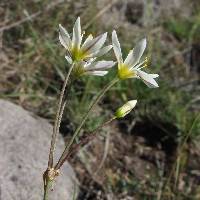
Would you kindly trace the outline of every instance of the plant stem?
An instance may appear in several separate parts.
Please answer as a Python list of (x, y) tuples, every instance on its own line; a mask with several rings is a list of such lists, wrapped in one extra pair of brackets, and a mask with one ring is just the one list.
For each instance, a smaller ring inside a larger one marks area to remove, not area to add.
[(54, 168), (47, 168), (43, 175), (44, 191), (44, 193), (43, 200), (48, 200), (48, 196), (50, 188), (51, 188), (53, 183), (55, 180), (58, 175), (59, 177), (60, 172), (59, 174), (59, 170), (55, 170)]
[(71, 155), (75, 154), (80, 148), (88, 143), (94, 139), (97, 135), (97, 131), (98, 131), (110, 123), (117, 118), (115, 116), (113, 117), (99, 126), (94, 130), (90, 133), (86, 135), (86, 136), (81, 139), (80, 138), (80, 142), (76, 144), (72, 145), (72, 146), (66, 155), (63, 159), (61, 163), (60, 164), (60, 168), (68, 158), (72, 156)]
[(45, 186), (44, 191), (44, 195), (43, 200), (48, 200), (49, 187), (50, 185), (49, 180)]
[(55, 166), (55, 170), (60, 169), (61, 165), (63, 162), (63, 161), (68, 153), (69, 150), (71, 146), (75, 140), (75, 139), (78, 135), (82, 127), (85, 123), (90, 113), (93, 108), (100, 100), (104, 95), (113, 85), (119, 81), (119, 80), (120, 79), (116, 78), (114, 79), (100, 91), (100, 92), (90, 106), (87, 112), (83, 118), (81, 122), (75, 131), (70, 141), (66, 146), (65, 149), (62, 154), (59, 160)]
[(58, 105), (58, 109), (57, 109), (55, 121), (53, 131), (51, 142), (51, 145), (49, 154), (48, 167), (51, 168), (53, 167), (53, 159), (55, 148), (56, 141), (57, 135), (59, 131), (60, 124), (63, 113), (66, 103), (65, 101), (63, 105), (62, 104), (65, 92), (66, 87), (68, 83), (70, 75), (73, 69), (74, 65), (74, 63), (73, 62), (70, 68), (64, 81), (60, 96)]
[(46, 170), (43, 176), (44, 186), (44, 193), (43, 200), (48, 200), (48, 196), (50, 185), (50, 180), (48, 178), (47, 172)]

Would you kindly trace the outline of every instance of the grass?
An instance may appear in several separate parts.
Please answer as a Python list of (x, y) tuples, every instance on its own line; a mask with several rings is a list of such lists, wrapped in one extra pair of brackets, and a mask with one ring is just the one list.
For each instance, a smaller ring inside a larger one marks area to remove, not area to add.
[[(200, 18), (199, 9), (196, 9), (188, 19), (177, 13), (173, 16), (163, 16), (160, 21), (144, 23), (148, 25), (138, 28), (139, 32), (128, 32), (125, 27), (119, 30), (120, 41), (126, 41), (122, 44), (125, 55), (138, 39), (147, 34), (149, 42), (148, 51), (150, 62), (147, 71), (160, 74), (159, 83), (159, 89), (153, 90), (146, 87), (143, 83), (138, 80), (131, 80), (123, 81), (113, 87), (112, 92), (108, 92), (100, 106), (96, 108), (96, 112), (89, 119), (84, 129), (86, 132), (94, 128), (125, 101), (138, 98), (139, 102), (135, 112), (131, 115), (137, 120), (141, 120), (144, 117), (152, 119), (155, 123), (162, 121), (172, 124), (178, 129), (178, 134), (174, 136), (180, 146), (189, 133), (189, 140), (195, 141), (199, 137), (200, 123), (198, 115), (199, 111), (198, 82), (198, 71), (194, 71), (190, 59), (186, 59), (191, 53), (191, 46), (199, 43)], [(39, 16), (20, 25), (7, 30), (3, 34), (3, 42), (6, 59), (9, 58), (9, 63), (1, 68), (0, 75), (3, 91), (0, 95), (3, 98), (14, 101), (41, 116), (49, 119), (53, 123), (56, 107), (56, 103), (60, 88), (68, 67), (64, 57), (65, 52), (58, 42), (58, 24), (60, 23), (70, 30), (77, 15), (82, 16), (82, 23), (89, 26), (86, 32), (86, 36), (90, 31), (95, 35), (104, 31), (110, 31), (113, 27), (109, 25), (105, 25), (98, 19), (91, 23), (91, 19), (99, 12), (98, 7), (95, 1), (87, 0), (85, 4), (80, 1), (76, 3), (72, 2), (66, 3), (55, 2), (55, 6), (51, 6), (51, 1), (24, 2), (19, 0), (15, 3), (8, 4), (5, 10), (10, 11), (8, 24), (12, 23), (40, 10)], [(82, 116), (85, 112), (92, 98), (105, 84), (111, 80), (117, 69), (112, 69), (108, 76), (103, 78), (89, 77), (83, 77), (73, 85), (71, 96), (73, 100), (69, 102), (68, 112), (64, 115), (63, 123), (67, 122), (70, 118), (75, 127), (80, 121)], [(116, 186), (112, 190), (122, 189), (120, 192), (133, 190), (137, 190), (137, 183), (119, 177)], [(184, 167), (179, 167), (175, 174), (177, 178)], [(113, 58), (113, 52), (107, 55), (107, 59)], [(150, 199), (143, 194), (139, 199)], [(149, 9), (147, 15), (154, 14)], [(181, 164), (177, 161), (177, 166), (186, 164)], [(192, 50), (198, 53), (197, 49)], [(177, 197), (183, 200), (184, 197)]]

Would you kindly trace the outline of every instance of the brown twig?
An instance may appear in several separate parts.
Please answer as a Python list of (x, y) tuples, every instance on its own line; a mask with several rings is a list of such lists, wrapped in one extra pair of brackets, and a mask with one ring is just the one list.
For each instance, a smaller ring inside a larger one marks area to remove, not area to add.
[(2, 27), (0, 29), (0, 33), (6, 30), (8, 30), (12, 28), (16, 27), (22, 24), (35, 18), (41, 14), (41, 11), (39, 11), (29, 16), (27, 16), (27, 17), (13, 23)]
[(20, 20), (10, 24), (4, 26), (0, 28), (0, 33), (2, 32), (18, 26), (28, 21), (30, 21), (34, 19), (45, 12), (51, 10), (49, 9), (55, 8), (55, 6), (59, 4), (64, 2), (64, 0), (59, 0), (57, 1), (52, 3), (45, 7), (41, 10), (30, 15)]
[(86, 29), (92, 25), (94, 21), (104, 14), (105, 12), (111, 8), (114, 3), (116, 3), (116, 0), (114, 0), (109, 3), (95, 15), (84, 27), (84, 29)]

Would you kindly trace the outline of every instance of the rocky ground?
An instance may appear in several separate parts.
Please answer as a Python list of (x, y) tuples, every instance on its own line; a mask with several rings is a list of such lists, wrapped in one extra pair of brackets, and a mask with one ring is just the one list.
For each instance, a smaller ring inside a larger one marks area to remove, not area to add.
[[(42, 177), (43, 173), (47, 167), (47, 161), (52, 130), (52, 126), (47, 121), (32, 114), (26, 111), (19, 106), (4, 100), (0, 100), (0, 156), (0, 200), (9, 200), (14, 199), (19, 200), (31, 200), (42, 199), (43, 195), (43, 179)], [(76, 183), (75, 173), (69, 164), (66, 162), (61, 172), (62, 176), (59, 176), (54, 187), (54, 192), (51, 192), (49, 200), (69, 199), (73, 199), (75, 188), (76, 186), (78, 192), (78, 187)], [(61, 136), (59, 136), (57, 145), (56, 158), (63, 150), (64, 146), (64, 142)]]
[[(147, 37), (148, 41), (147, 55), (150, 60), (149, 69), (160, 75), (159, 81), (160, 87), (158, 92), (148, 90), (137, 82), (129, 82), (118, 86), (106, 96), (96, 110), (83, 131), (85, 134), (96, 126), (96, 121), (102, 121), (100, 117), (109, 115), (121, 103), (130, 98), (140, 98), (140, 104), (131, 115), (123, 120), (114, 122), (99, 133), (98, 137), (87, 145), (69, 161), (76, 173), (80, 184), (79, 200), (169, 200), (200, 200), (200, 165), (199, 130), (196, 117), (199, 112), (199, 84), (200, 60), (199, 15), (200, 5), (198, 0), (157, 0), (151, 1), (129, 0), (78, 0), (16, 1), (2, 0), (0, 4), (0, 48), (0, 97), (15, 103), (38, 116), (48, 119), (51, 124), (55, 116), (57, 99), (62, 82), (66, 72), (66, 64), (64, 60), (64, 53), (58, 43), (57, 25), (61, 23), (70, 29), (76, 17), (80, 16), (85, 30), (97, 34), (108, 30), (110, 38), (111, 30), (116, 29), (122, 42), (123, 53), (127, 53), (140, 38)], [(49, 133), (46, 139), (38, 137), (31, 139), (35, 132), (40, 133), (41, 122), (31, 116), (23, 110), (25, 117), (20, 118), (12, 113), (14, 108), (8, 112), (4, 110), (4, 103), (0, 108), (0, 123), (9, 127), (11, 122), (21, 123), (23, 143), (31, 145), (27, 147), (27, 155), (22, 154), (22, 161), (30, 160), (32, 165), (38, 168), (37, 173), (44, 170), (46, 163), (45, 158), (48, 144), (41, 147), (37, 145), (48, 143), (51, 131), (41, 128), (41, 135)], [(73, 89), (78, 91), (71, 94), (74, 100), (69, 102), (69, 109), (62, 122), (61, 132), (67, 142), (70, 136), (69, 132), (73, 131), (81, 117), (82, 112), (86, 110), (89, 101), (94, 94), (103, 87), (103, 82), (89, 78), (77, 81)], [(7, 167), (4, 160), (0, 167), (6, 173), (0, 173), (1, 188), (0, 194), (13, 195), (5, 189), (5, 184), (11, 185), (9, 190), (16, 186), (24, 184), (15, 174), (22, 171), (20, 161), (15, 158), (14, 162), (16, 171)], [(36, 131), (27, 132), (31, 136), (25, 141), (27, 135), (23, 128), (23, 122), (29, 119), (37, 125)], [(0, 146), (0, 154), (6, 155), (5, 149), (12, 146), (4, 144)], [(58, 194), (68, 192), (67, 187), (57, 189)], [(2, 121), (2, 112), (8, 115), (6, 121)], [(0, 130), (1, 137), (10, 136)], [(38, 188), (34, 188), (36, 196), (41, 192)], [(30, 164), (23, 171), (27, 176)], [(85, 87), (94, 91), (85, 93)], [(60, 184), (69, 185), (67, 179)], [(36, 161), (31, 159), (29, 155), (37, 157)], [(7, 176), (6, 182), (1, 181)], [(35, 147), (39, 151), (32, 151)], [(36, 180), (41, 183), (41, 178)], [(34, 192), (28, 187), (28, 191)], [(64, 199), (62, 195), (58, 199)], [(12, 131), (12, 135), (16, 134)], [(17, 156), (21, 155), (17, 152)]]
[[(74, 158), (70, 161), (74, 167), (82, 184), (80, 191), (79, 199), (107, 199), (125, 200), (146, 199), (160, 199), (162, 194), (162, 199), (192, 199), (198, 199), (200, 194), (199, 191), (200, 172), (199, 168), (200, 160), (197, 158), (200, 156), (199, 141), (188, 143), (184, 148), (181, 153), (176, 150), (178, 150), (178, 146), (173, 137), (166, 138), (166, 132), (175, 129), (164, 123), (162, 127), (156, 125), (152, 125), (152, 122), (147, 121), (144, 127), (143, 123), (139, 124), (127, 133), (126, 128), (122, 125), (115, 123), (105, 131), (108, 135), (104, 138), (100, 137), (88, 145)], [(175, 168), (176, 159), (181, 157), (181, 171), (176, 181), (175, 179)], [(169, 128), (169, 130), (164, 130), (164, 128)], [(171, 185), (176, 188), (171, 189)]]

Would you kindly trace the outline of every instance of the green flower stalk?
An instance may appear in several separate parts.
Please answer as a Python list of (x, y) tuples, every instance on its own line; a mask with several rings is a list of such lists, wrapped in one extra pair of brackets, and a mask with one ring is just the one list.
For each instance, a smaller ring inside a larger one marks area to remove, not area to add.
[(90, 106), (87, 112), (84, 116), (81, 122), (77, 128), (76, 129), (70, 141), (66, 146), (66, 147), (61, 156), (59, 160), (55, 166), (55, 170), (59, 170), (62, 165), (64, 160), (76, 138), (78, 136), (81, 129), (85, 123), (87, 119), (88, 118), (90, 113), (94, 107), (101, 99), (108, 90), (115, 84), (120, 80), (117, 78), (114, 79), (104, 87), (96, 97)]

